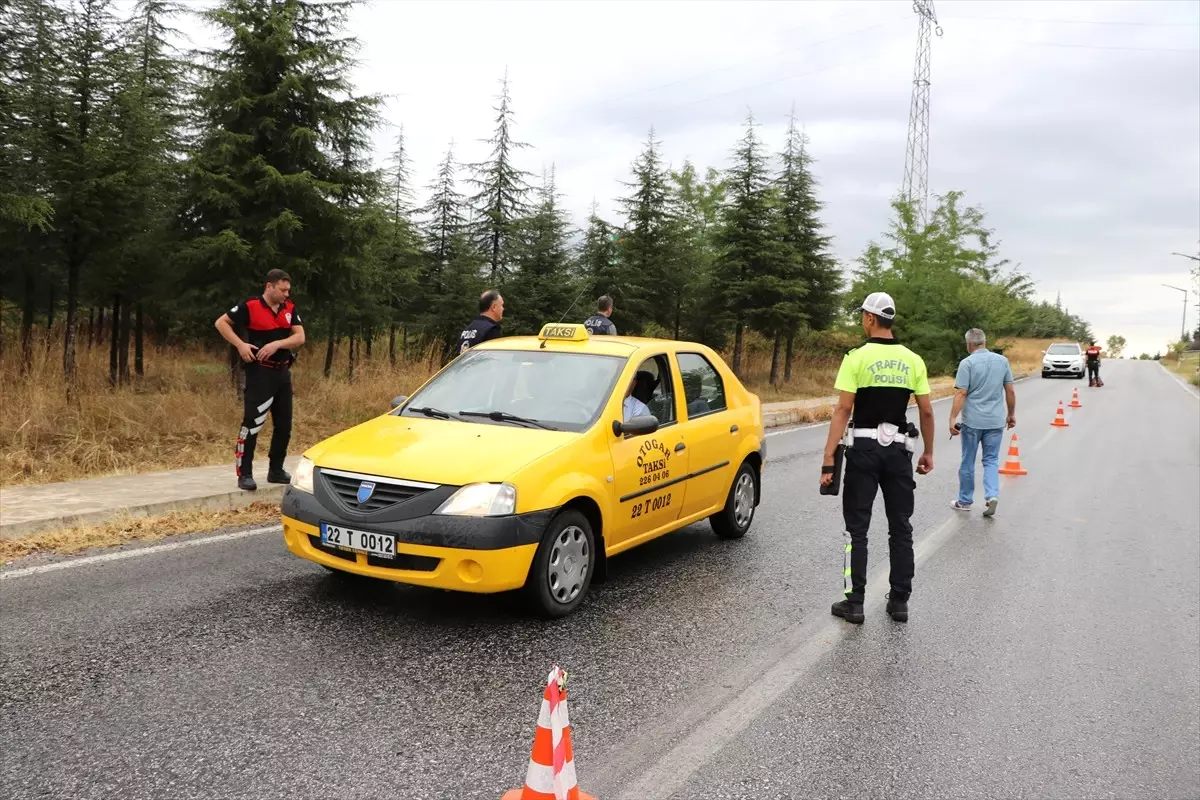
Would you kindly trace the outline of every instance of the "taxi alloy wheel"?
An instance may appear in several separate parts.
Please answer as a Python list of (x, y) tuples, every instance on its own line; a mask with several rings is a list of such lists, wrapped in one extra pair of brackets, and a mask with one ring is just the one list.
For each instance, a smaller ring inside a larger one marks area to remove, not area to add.
[(733, 539), (741, 538), (749, 529), (753, 520), (755, 509), (755, 500), (758, 476), (752, 465), (744, 461), (734, 478), (724, 509), (710, 518), (713, 530), (720, 538)]
[(547, 528), (534, 558), (527, 581), (527, 589), (534, 607), (548, 617), (560, 617), (572, 613), (582, 602), (590, 585), (596, 562), (595, 541), (589, 520), (579, 511), (569, 510), (558, 515)]

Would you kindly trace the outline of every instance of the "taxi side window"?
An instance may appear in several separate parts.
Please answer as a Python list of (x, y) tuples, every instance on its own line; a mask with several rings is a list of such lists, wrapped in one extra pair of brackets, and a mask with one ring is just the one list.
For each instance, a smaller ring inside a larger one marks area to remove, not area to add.
[(644, 360), (637, 370), (637, 382), (632, 395), (646, 404), (652, 414), (659, 422), (660, 427), (676, 422), (676, 413), (673, 378), (667, 355), (658, 355)]
[(723, 382), (721, 376), (704, 356), (696, 353), (679, 353), (677, 357), (684, 389), (686, 406), (689, 419), (725, 410), (727, 406)]

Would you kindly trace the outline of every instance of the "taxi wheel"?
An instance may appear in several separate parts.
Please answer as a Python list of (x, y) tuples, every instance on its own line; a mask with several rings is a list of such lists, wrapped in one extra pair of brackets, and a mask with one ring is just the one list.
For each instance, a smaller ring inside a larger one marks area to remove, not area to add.
[(535, 610), (547, 617), (561, 617), (572, 613), (582, 602), (590, 585), (596, 565), (595, 539), (588, 519), (580, 511), (568, 510), (559, 514), (547, 528), (533, 560), (526, 584), (526, 591)]
[(711, 526), (718, 537), (725, 539), (737, 539), (743, 537), (750, 527), (755, 513), (755, 500), (758, 476), (751, 464), (744, 461), (734, 478), (724, 509), (710, 518)]

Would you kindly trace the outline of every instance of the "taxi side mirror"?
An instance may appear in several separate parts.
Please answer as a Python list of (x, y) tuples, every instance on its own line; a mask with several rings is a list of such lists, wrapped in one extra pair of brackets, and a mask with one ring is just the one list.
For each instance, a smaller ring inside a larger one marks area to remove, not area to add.
[(658, 430), (659, 424), (657, 418), (651, 415), (636, 416), (627, 422), (614, 419), (613, 426), (614, 435), (619, 436), (625, 435), (634, 436), (640, 436), (654, 433)]
[(391, 406), (392, 410), (399, 408), (408, 398), (402, 395), (398, 395), (393, 398), (391, 402)]

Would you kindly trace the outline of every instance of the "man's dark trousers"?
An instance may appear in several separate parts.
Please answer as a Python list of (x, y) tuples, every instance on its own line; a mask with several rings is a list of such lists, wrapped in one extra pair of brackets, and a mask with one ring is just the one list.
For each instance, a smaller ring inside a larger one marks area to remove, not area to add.
[(272, 419), (273, 431), (269, 453), (269, 464), (271, 469), (282, 469), (290, 438), (292, 422), (293, 392), (290, 369), (266, 367), (252, 363), (246, 369), (246, 382), (244, 394), (244, 414), (237, 442), (235, 463), (238, 477), (253, 476), (253, 462), (258, 434), (270, 413)]
[(856, 438), (845, 454), (845, 477), (843, 487), (843, 511), (845, 526), (849, 535), (846, 598), (850, 603), (864, 603), (868, 557), (868, 532), (877, 488), (882, 490), (889, 529), (890, 579), (893, 599), (906, 602), (911, 592), (914, 569), (914, 560), (911, 518), (914, 508), (915, 481), (913, 475), (912, 454), (901, 444), (882, 445), (874, 439)]

